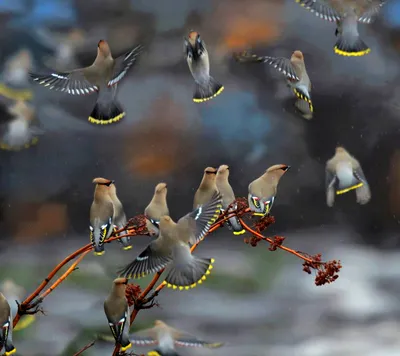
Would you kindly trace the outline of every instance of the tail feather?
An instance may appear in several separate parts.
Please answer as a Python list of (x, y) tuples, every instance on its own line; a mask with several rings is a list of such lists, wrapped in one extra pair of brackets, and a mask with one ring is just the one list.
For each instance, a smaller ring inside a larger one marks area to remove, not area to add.
[(33, 137), (25, 143), (23, 144), (18, 144), (13, 142), (12, 143), (10, 138), (4, 137), (2, 141), (0, 141), (0, 149), (8, 151), (20, 151), (24, 149), (30, 148), (38, 143), (39, 139), (38, 137)]
[(362, 56), (368, 54), (371, 50), (364, 42), (359, 36), (351, 37), (347, 37), (342, 34), (338, 38), (334, 48), (335, 53), (339, 55), (346, 56)]
[(115, 123), (121, 120), (125, 115), (125, 113), (116, 100), (107, 103), (107, 105), (101, 104), (97, 101), (88, 119), (93, 124), (103, 125)]
[(147, 356), (181, 356), (173, 350), (169, 351), (163, 352), (160, 350), (156, 348), (155, 350), (152, 350), (147, 353)]
[(29, 315), (24, 315), (20, 320), (18, 324), (13, 329), (13, 331), (17, 331), (22, 330), (26, 328), (32, 324), (35, 320), (35, 315), (33, 315), (27, 314)]
[(10, 339), (9, 337), (6, 342), (5, 349), (5, 355), (7, 356), (15, 354), (17, 350)]
[(168, 269), (168, 273), (165, 279), (164, 283), (168, 287), (174, 289), (184, 290), (188, 290), (197, 286), (197, 284), (201, 284), (203, 280), (205, 280), (207, 275), (209, 275), (211, 270), (213, 267), (214, 259), (208, 259), (192, 256), (192, 261), (186, 265), (183, 266), (181, 265), (178, 266), (174, 264)]
[(210, 100), (221, 94), (224, 89), (224, 86), (213, 78), (214, 77), (209, 77), (209, 81), (207, 85), (200, 85), (200, 84), (196, 82), (195, 93), (194, 91), (193, 100), (194, 102), (199, 103)]
[(241, 224), (239, 220), (236, 216), (232, 216), (227, 222), (228, 227), (231, 229), (234, 235), (241, 235), (245, 233), (245, 231)]
[(130, 341), (128, 336), (124, 333), (123, 333), (120, 340), (121, 350), (123, 352), (124, 352), (130, 348), (132, 347), (132, 345)]
[(32, 99), (33, 98), (33, 94), (32, 90), (28, 89), (15, 89), (4, 84), (0, 84), (0, 95), (6, 98), (14, 100), (22, 100), (27, 101)]
[(102, 256), (105, 252), (104, 247), (104, 245), (98, 246), (100, 245), (96, 244), (94, 246), (94, 255), (98, 256)]

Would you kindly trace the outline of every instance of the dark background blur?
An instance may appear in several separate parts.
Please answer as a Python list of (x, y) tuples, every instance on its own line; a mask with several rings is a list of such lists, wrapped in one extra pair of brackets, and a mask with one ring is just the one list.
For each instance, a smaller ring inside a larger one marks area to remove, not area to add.
[[(335, 25), (318, 18), (290, 0), (201, 0), (146, 1), (114, 0), (2, 0), (0, 4), (0, 59), (3, 64), (23, 48), (29, 50), (33, 59), (31, 70), (43, 71), (50, 67), (62, 70), (91, 64), (95, 57), (97, 42), (103, 38), (108, 40), (115, 57), (140, 43), (147, 49), (119, 87), (118, 98), (128, 114), (119, 124), (102, 127), (89, 124), (87, 120), (96, 98), (71, 96), (31, 85), (37, 116), (44, 133), (37, 146), (18, 152), (0, 151), (0, 220), (2, 235), (0, 243), (0, 278), (10, 278), (30, 292), (58, 261), (88, 241), (88, 214), (93, 195), (92, 179), (98, 175), (115, 180), (128, 217), (142, 213), (159, 181), (168, 182), (168, 201), (172, 217), (177, 219), (191, 209), (193, 196), (206, 166), (231, 165), (230, 180), (237, 196), (247, 196), (247, 184), (272, 164), (285, 163), (293, 168), (281, 181), (273, 212), (277, 220), (269, 233), (285, 235), (288, 246), (312, 253), (322, 252), (325, 257), (341, 259), (344, 266), (339, 280), (330, 286), (314, 287), (313, 278), (301, 272), (301, 262), (280, 252), (270, 253), (263, 245), (254, 250), (225, 230), (214, 235), (195, 253), (216, 258), (216, 267), (206, 284), (189, 292), (164, 291), (159, 298), (162, 307), (140, 313), (134, 329), (150, 326), (156, 318), (206, 338), (230, 343), (222, 350), (182, 350), (182, 354), (204, 355), (263, 356), (397, 355), (400, 345), (397, 333), (399, 327), (400, 255), (398, 251), (400, 204), (399, 58), (400, 44), (400, 1), (389, 1), (374, 24), (358, 26), (362, 37), (371, 48), (371, 54), (358, 58), (340, 57), (333, 53)], [(130, 252), (121, 251), (118, 244), (111, 244), (102, 258), (87, 256), (78, 270), (44, 302), (47, 317), (39, 316), (34, 327), (15, 333), (14, 340), (20, 355), (70, 356), (98, 333), (109, 334), (102, 304), (109, 290), (117, 267), (133, 258), (150, 241), (138, 238)], [(307, 121), (294, 112), (292, 97), (279, 74), (262, 65), (237, 64), (232, 58), (232, 52), (251, 48), (259, 55), (290, 56), (295, 49), (302, 49), (313, 86), (314, 119)], [(372, 200), (365, 206), (357, 205), (353, 192), (343, 196), (329, 209), (325, 202), (325, 164), (340, 143), (360, 161), (372, 191)], [(192, 103), (193, 81), (183, 56), (183, 38), (192, 28), (201, 33), (210, 53), (211, 74), (225, 85), (225, 91), (214, 100), (201, 104)], [(112, 343), (99, 343), (84, 355), (111, 355)], [(68, 45), (72, 55), (64, 62), (55, 55)]]

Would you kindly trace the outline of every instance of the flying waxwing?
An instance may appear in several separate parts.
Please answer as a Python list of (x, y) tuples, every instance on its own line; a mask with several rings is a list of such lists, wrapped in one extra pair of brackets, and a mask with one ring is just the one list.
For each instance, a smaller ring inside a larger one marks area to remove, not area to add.
[(334, 206), (335, 196), (346, 193), (352, 190), (355, 190), (356, 194), (357, 203), (363, 205), (369, 202), (371, 195), (369, 186), (359, 162), (342, 147), (337, 147), (335, 154), (326, 164), (326, 189), (327, 205), (330, 207)]
[(248, 197), (249, 208), (253, 213), (253, 215), (263, 217), (271, 213), (270, 212), (276, 197), (278, 184), (281, 178), (290, 168), (290, 166), (282, 164), (278, 164), (270, 167), (266, 170), (264, 174), (249, 184), (248, 189), (249, 192)]
[(110, 186), (114, 181), (103, 178), (96, 178), (92, 181), (96, 185), (94, 195), (94, 199), (90, 209), (90, 240), (94, 248), (94, 255), (100, 256), (104, 254), (104, 241), (110, 237), (114, 228), (114, 209), (113, 202), (109, 194)]
[(149, 232), (152, 236), (158, 236), (159, 232), (159, 223), (161, 216), (169, 215), (169, 211), (166, 198), (167, 194), (167, 183), (159, 183), (155, 188), (153, 197), (147, 207), (145, 208), (144, 213), (147, 219), (146, 222), (147, 228)]
[[(109, 193), (113, 204), (114, 212), (113, 220), (114, 226), (114, 231), (118, 230), (125, 227), (127, 223), (127, 219), (124, 210), (123, 206), (117, 195), (115, 183), (111, 183), (109, 186)], [(122, 245), (124, 250), (128, 250), (132, 248), (132, 246), (130, 243), (130, 237), (128, 236), (122, 238), (118, 240)], [(126, 234), (124, 232), (121, 233)], [(122, 234), (119, 234), (118, 236)]]
[(175, 350), (175, 347), (187, 347), (218, 348), (224, 345), (223, 343), (214, 343), (201, 340), (194, 336), (184, 331), (173, 328), (169, 326), (160, 320), (155, 320), (154, 327), (137, 332), (130, 335), (131, 343), (136, 346), (156, 346), (155, 351), (150, 351), (147, 355), (177, 356), (178, 355)]
[(336, 54), (344, 56), (362, 56), (369, 53), (370, 49), (359, 36), (358, 27), (358, 22), (366, 24), (370, 24), (378, 14), (381, 8), (387, 0), (298, 0), (295, 1), (312, 12), (317, 16), (321, 18), (332, 22), (336, 22), (337, 26), (334, 36), (338, 37), (334, 49)]
[[(221, 212), (224, 213), (231, 203), (232, 204), (236, 199), (233, 190), (229, 182), (229, 166), (225, 165), (221, 165), (218, 169), (216, 176), (216, 184), (219, 191), (222, 197), (222, 207)], [(245, 231), (240, 223), (239, 219), (235, 215), (227, 221), (229, 227), (233, 232), (234, 235), (240, 235), (245, 233)], [(233, 206), (229, 211), (236, 210), (237, 206)]]
[(203, 102), (212, 99), (221, 93), (225, 88), (209, 74), (210, 68), (208, 51), (207, 50), (204, 41), (200, 38), (200, 34), (194, 31), (190, 31), (188, 38), (184, 38), (184, 55), (191, 73), (195, 81), (195, 90), (193, 96), (193, 101), (197, 103)]
[(1, 78), (0, 91), (0, 95), (13, 100), (31, 100), (33, 96), (32, 90), (30, 88), (31, 85), (29, 81), (29, 72), (33, 66), (33, 58), (31, 52), (27, 49), (22, 49), (7, 60), (4, 66)]
[(110, 328), (115, 340), (116, 345), (121, 345), (120, 351), (124, 352), (132, 346), (128, 336), (130, 325), (130, 312), (128, 303), (125, 295), (126, 287), (128, 280), (125, 278), (118, 278), (113, 281), (113, 286), (110, 294), (104, 303), (104, 309)]
[(36, 120), (37, 122), (36, 113), (34, 107), (28, 104), (26, 101), (18, 100), (8, 107), (7, 110), (10, 117), (5, 124), (2, 130), (2, 135), (0, 138), (0, 149), (12, 151), (18, 151), (22, 149), (31, 147), (33, 145), (37, 144), (39, 138), (35, 135), (40, 135), (44, 133), (44, 131), (38, 127), (33, 125)]
[(0, 293), (0, 323), (1, 327), (0, 336), (0, 352), (5, 348), (5, 355), (8, 356), (16, 353), (16, 349), (13, 344), (12, 336), (13, 330), (13, 319), (8, 301), (2, 293)]
[(303, 53), (299, 50), (295, 50), (290, 59), (282, 57), (258, 56), (247, 51), (238, 54), (234, 54), (235, 59), (239, 62), (267, 63), (267, 64), (272, 66), (285, 76), (287, 84), (297, 97), (297, 98), (306, 102), (311, 113), (313, 112), (313, 107), (311, 99), (311, 83), (306, 68)]
[(200, 205), (202, 205), (208, 202), (218, 190), (216, 183), (216, 178), (217, 168), (212, 167), (205, 168), (201, 182), (195, 194), (194, 198), (193, 209), (197, 208)]
[(208, 258), (200, 258), (192, 255), (190, 250), (189, 243), (194, 244), (203, 239), (212, 225), (218, 217), (221, 209), (221, 194), (215, 193), (211, 200), (183, 217), (176, 223), (168, 216), (162, 216), (159, 224), (160, 232), (158, 238), (150, 243), (146, 249), (132, 262), (119, 271), (120, 275), (129, 278), (139, 278), (150, 273), (155, 273), (166, 267), (167, 275), (164, 282), (169, 287), (174, 289), (178, 288), (181, 290), (195, 287), (197, 283), (201, 283), (210, 272), (214, 259)]
[(136, 61), (142, 50), (142, 46), (138, 46), (124, 55), (114, 59), (108, 44), (105, 40), (98, 41), (97, 57), (91, 66), (70, 71), (54, 73), (46, 75), (30, 73), (32, 79), (41, 85), (59, 91), (74, 95), (85, 95), (97, 92), (98, 94), (95, 106), (89, 117), (89, 122), (96, 124), (109, 124), (117, 122), (125, 116), (125, 113), (115, 98), (117, 85)]
[[(7, 279), (3, 281), (0, 287), (0, 291), (4, 296), (7, 300), (14, 301), (18, 300), (22, 301), (26, 293), (25, 289), (21, 286), (17, 285), (13, 280)], [(18, 323), (14, 329), (13, 327), (13, 331), (23, 330), (32, 324), (36, 319), (35, 315), (31, 314), (22, 315)], [(18, 307), (17, 303), (11, 303), (10, 307), (11, 315), (16, 315), (18, 311)]]

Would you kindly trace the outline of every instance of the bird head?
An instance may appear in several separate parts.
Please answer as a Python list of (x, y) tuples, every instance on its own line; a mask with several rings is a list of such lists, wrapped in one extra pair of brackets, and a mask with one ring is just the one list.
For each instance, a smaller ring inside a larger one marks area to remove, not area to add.
[(163, 321), (159, 320), (155, 320), (154, 325), (157, 327), (165, 327), (166, 325)]
[(292, 55), (292, 59), (297, 59), (303, 61), (304, 59), (303, 53), (299, 50), (295, 50)]
[(266, 174), (271, 174), (271, 173), (277, 176), (278, 178), (278, 179), (286, 173), (286, 172), (292, 167), (284, 164), (278, 164), (270, 167), (266, 170)]
[(109, 186), (115, 182), (116, 181), (107, 179), (106, 178), (98, 177), (99, 178), (94, 178), (92, 182), (93, 183), (98, 185), (102, 185)]
[(167, 184), (163, 182), (158, 184), (157, 184), (155, 188), (155, 194), (159, 194), (166, 193), (167, 191)]
[(217, 173), (217, 177), (221, 176), (224, 177), (228, 177), (229, 175), (229, 166), (227, 165), (221, 165), (218, 169)]
[(216, 175), (217, 171), (217, 169), (213, 167), (207, 167), (206, 169), (205, 167), (204, 174), (205, 176), (209, 175), (213, 176), (211, 175)]
[(117, 278), (112, 282), (116, 285), (126, 285), (128, 284), (128, 280), (127, 278), (119, 277)]
[(104, 57), (108, 57), (111, 53), (110, 48), (107, 42), (108, 41), (102, 40), (101, 39), (98, 43), (98, 52), (100, 52)]
[(190, 45), (194, 48), (195, 48), (198, 43), (201, 43), (202, 39), (201, 41), (200, 34), (198, 32), (191, 30), (188, 35), (188, 41)]

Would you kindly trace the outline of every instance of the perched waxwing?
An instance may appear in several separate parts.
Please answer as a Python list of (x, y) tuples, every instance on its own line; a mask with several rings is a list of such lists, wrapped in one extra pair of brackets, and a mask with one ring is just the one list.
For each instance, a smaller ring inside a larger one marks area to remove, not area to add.
[(299, 50), (295, 50), (290, 59), (282, 57), (258, 56), (247, 51), (238, 54), (234, 54), (235, 59), (240, 62), (266, 63), (276, 69), (286, 77), (286, 81), (288, 86), (300, 100), (305, 101), (308, 105), (310, 112), (313, 112), (313, 107), (311, 99), (311, 83), (306, 68), (303, 53)]
[(58, 33), (50, 30), (44, 27), (33, 28), (35, 38), (43, 45), (52, 50), (53, 54), (45, 58), (43, 61), (46, 66), (57, 71), (63, 71), (69, 68), (76, 68), (78, 64), (76, 57), (77, 51), (85, 46), (88, 46), (91, 40), (86, 32), (78, 28), (73, 28), (66, 33)]
[(136, 346), (156, 346), (155, 350), (149, 352), (147, 355), (154, 356), (158, 355), (163, 356), (175, 356), (179, 355), (175, 352), (175, 347), (187, 347), (218, 348), (224, 345), (224, 343), (216, 343), (200, 340), (195, 336), (184, 331), (173, 328), (160, 320), (155, 320), (154, 327), (137, 332), (130, 335), (131, 343)]
[(193, 209), (197, 208), (200, 205), (202, 205), (208, 202), (218, 190), (216, 183), (216, 178), (217, 168), (212, 167), (205, 168), (201, 182), (194, 196)]
[[(4, 296), (7, 300), (12, 301), (17, 301), (15, 300), (21, 301), (24, 297), (26, 293), (25, 289), (21, 286), (17, 285), (14, 281), (8, 279), (4, 280), (0, 287), (0, 291)], [(13, 330), (16, 331), (24, 329), (31, 325), (35, 320), (35, 315), (31, 314), (25, 314), (27, 315), (22, 315), (17, 325)], [(13, 302), (10, 306), (11, 311), (11, 315), (16, 315), (18, 311), (18, 307), (17, 303)]]
[(370, 24), (378, 14), (386, 0), (298, 0), (294, 0), (299, 4), (312, 12), (317, 16), (321, 18), (332, 22), (336, 22), (337, 26), (334, 36), (338, 37), (334, 49), (336, 54), (344, 56), (362, 56), (369, 53), (370, 49), (359, 36), (358, 27), (358, 22), (366, 24)]
[(0, 91), (0, 95), (13, 100), (31, 100), (33, 96), (32, 90), (30, 88), (31, 85), (29, 81), (29, 72), (33, 66), (33, 58), (31, 52), (27, 49), (22, 49), (6, 61), (1, 77)]
[(164, 282), (169, 287), (182, 290), (195, 287), (197, 283), (201, 283), (210, 272), (214, 259), (208, 258), (200, 258), (192, 255), (190, 250), (189, 243), (194, 244), (203, 239), (208, 231), (219, 215), (221, 207), (221, 195), (216, 192), (209, 202), (201, 206), (184, 216), (176, 223), (168, 216), (162, 216), (159, 224), (160, 232), (158, 238), (151, 242), (148, 246), (135, 260), (119, 271), (120, 275), (129, 278), (139, 278), (150, 273), (155, 273), (166, 267), (166, 271), (167, 275)]
[(38, 135), (44, 134), (44, 131), (38, 127), (33, 125), (36, 120), (37, 122), (36, 113), (34, 107), (25, 101), (19, 100), (10, 105), (7, 110), (10, 117), (2, 130), (2, 135), (0, 138), (0, 149), (14, 151), (18, 151), (36, 144), (38, 141)]
[(124, 352), (132, 346), (128, 336), (130, 325), (130, 309), (125, 295), (126, 287), (128, 280), (125, 278), (118, 278), (113, 281), (112, 291), (104, 303), (104, 309), (110, 328), (115, 340), (116, 344), (121, 346), (120, 350)]
[(169, 215), (169, 211), (166, 198), (167, 196), (167, 183), (160, 183), (155, 186), (154, 194), (150, 202), (146, 208), (145, 207), (144, 213), (147, 219), (146, 221), (146, 225), (149, 232), (152, 236), (158, 236), (159, 232), (159, 223), (161, 216)]
[(209, 74), (210, 70), (209, 56), (204, 41), (200, 38), (200, 34), (194, 31), (190, 31), (188, 38), (184, 38), (184, 55), (191, 73), (195, 81), (195, 90), (193, 96), (193, 101), (197, 103), (203, 102), (212, 99), (221, 93), (224, 89), (223, 85), (217, 81)]
[(264, 174), (250, 183), (248, 187), (249, 194), (248, 195), (248, 202), (250, 210), (253, 212), (253, 215), (263, 217), (269, 214), (273, 205), (277, 192), (277, 188), (280, 180), (283, 175), (290, 169), (290, 166), (282, 164), (278, 164), (270, 167), (266, 170)]
[(97, 54), (96, 58), (91, 66), (70, 71), (53, 73), (46, 75), (30, 73), (33, 80), (42, 85), (48, 88), (74, 95), (85, 95), (94, 93), (98, 93), (96, 104), (92, 112), (89, 117), (89, 122), (96, 124), (109, 124), (117, 122), (125, 116), (125, 113), (115, 98), (117, 85), (122, 79), (134, 64), (142, 51), (142, 46), (138, 46), (125, 54), (115, 59), (112, 56), (110, 48), (108, 44), (105, 40), (99, 40), (98, 45)]
[(113, 231), (114, 227), (114, 205), (109, 193), (110, 186), (114, 181), (103, 178), (95, 178), (92, 183), (96, 184), (94, 195), (94, 199), (90, 209), (90, 224), (89, 228), (90, 232), (90, 240), (93, 246), (95, 255), (100, 256), (104, 254), (104, 241), (109, 238)]
[(369, 186), (359, 162), (342, 147), (337, 147), (335, 154), (326, 164), (326, 192), (327, 204), (330, 208), (334, 205), (335, 195), (340, 195), (348, 192), (355, 189), (356, 195), (357, 203), (363, 205), (369, 202), (371, 195)]
[[(113, 204), (114, 212), (113, 220), (114, 226), (114, 231), (125, 227), (127, 223), (127, 219), (124, 210), (123, 206), (117, 195), (115, 183), (111, 183), (109, 187), (109, 193)], [(132, 248), (132, 246), (130, 243), (130, 237), (128, 236), (122, 238), (118, 240), (122, 245), (124, 250), (128, 250)], [(123, 232), (117, 235), (125, 234), (126, 233)]]
[(8, 356), (16, 353), (16, 349), (13, 344), (12, 336), (13, 330), (13, 317), (11, 313), (10, 305), (4, 295), (0, 292), (0, 323), (1, 327), (0, 336), (0, 352), (5, 348), (5, 355)]
[[(233, 190), (229, 182), (229, 165), (221, 165), (218, 169), (216, 176), (216, 183), (218, 190), (222, 197), (222, 207), (221, 212), (224, 213), (231, 203), (232, 204), (236, 199)], [(240, 235), (245, 233), (245, 231), (240, 223), (239, 219), (235, 216), (234, 216), (228, 220), (227, 223), (230, 229), (232, 230), (234, 235)], [(231, 207), (229, 211), (236, 210), (236, 205)]]

